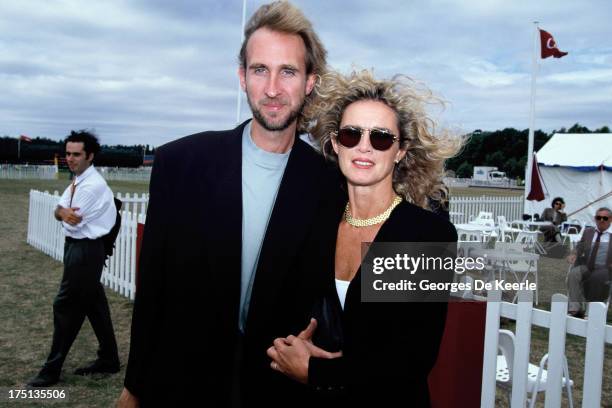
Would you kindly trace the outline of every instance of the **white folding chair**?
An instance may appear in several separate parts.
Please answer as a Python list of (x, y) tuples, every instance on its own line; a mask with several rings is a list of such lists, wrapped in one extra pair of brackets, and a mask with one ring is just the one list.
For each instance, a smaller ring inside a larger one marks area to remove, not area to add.
[(493, 213), (481, 211), (476, 218), (471, 217), (469, 224), (476, 225), (474, 226), (484, 227), (481, 233), (482, 235), (483, 242), (485, 242), (492, 238), (498, 237), (496, 230), (497, 229), (493, 218)]
[[(504, 262), (505, 267), (502, 271), (512, 274), (516, 282), (524, 283), (531, 274), (535, 281), (536, 286), (535, 295), (535, 305), (539, 304), (538, 287), (538, 273), (537, 260), (534, 259), (533, 253), (524, 250), (524, 244), (515, 242), (514, 243), (502, 242), (495, 242), (495, 251), (502, 251), (509, 256), (507, 258)], [(522, 254), (525, 258), (520, 258)]]
[[(505, 391), (508, 398), (508, 405), (510, 405), (511, 397), (515, 343), (514, 333), (508, 330), (499, 329), (498, 352), (497, 360), (496, 381), (497, 385)], [(547, 389), (547, 369), (545, 368), (548, 358), (548, 354), (545, 354), (540, 361), (539, 366), (529, 363), (527, 376), (528, 382), (528, 399), (530, 408), (534, 408), (538, 393)], [(562, 385), (567, 390), (569, 407), (573, 408), (572, 390), (573, 382), (569, 377), (569, 371), (566, 357), (564, 355)]]
[(586, 223), (584, 221), (574, 220), (569, 221), (561, 223), (560, 233), (563, 239), (562, 243), (565, 245), (566, 242), (569, 238), (570, 244), (570, 249), (573, 249), (580, 240), (584, 231)]
[(534, 252), (538, 249), (538, 252), (542, 253), (540, 248), (538, 248), (538, 237), (539, 231), (527, 231), (525, 230), (518, 233), (516, 238), (514, 242), (522, 245), (524, 249), (530, 252)]
[(482, 231), (475, 231), (465, 230), (458, 228), (457, 231), (458, 238), (458, 242), (484, 242), (485, 238), (483, 235)]
[(493, 213), (491, 212), (480, 211), (478, 215), (474, 218), (473, 216), (470, 216), (470, 223), (484, 224), (487, 220), (494, 224), (494, 222)]
[(504, 242), (513, 242), (518, 234), (524, 230), (521, 228), (516, 228), (511, 226), (507, 221), (505, 216), (497, 216), (499, 233), (499, 239)]

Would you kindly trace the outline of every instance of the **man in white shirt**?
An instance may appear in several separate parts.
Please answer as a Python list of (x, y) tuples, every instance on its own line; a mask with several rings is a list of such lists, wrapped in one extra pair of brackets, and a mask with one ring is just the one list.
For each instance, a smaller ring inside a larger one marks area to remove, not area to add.
[(610, 285), (612, 274), (612, 255), (611, 234), (612, 212), (609, 208), (603, 207), (597, 210), (595, 217), (596, 228), (587, 228), (584, 233), (574, 252), (568, 257), (568, 261), (576, 265), (569, 270), (567, 280), (569, 299), (568, 313), (575, 317), (584, 317), (583, 302), (599, 301), (605, 302), (610, 294)]
[(59, 291), (53, 303), (54, 321), (54, 330), (51, 351), (40, 373), (27, 384), (33, 387), (46, 387), (59, 382), (62, 365), (86, 317), (88, 318), (99, 342), (98, 359), (92, 363), (75, 371), (78, 376), (96, 373), (115, 373), (119, 371), (119, 360), (116, 341), (107, 300), (100, 279), (106, 256), (102, 237), (110, 232), (116, 221), (117, 212), (111, 190), (92, 164), (94, 157), (100, 150), (100, 145), (95, 135), (86, 131), (72, 132), (65, 140), (66, 161), (70, 169), (74, 174), (73, 180), (63, 193), (54, 214), (56, 219), (61, 222), (66, 236), (64, 251), (64, 271)]

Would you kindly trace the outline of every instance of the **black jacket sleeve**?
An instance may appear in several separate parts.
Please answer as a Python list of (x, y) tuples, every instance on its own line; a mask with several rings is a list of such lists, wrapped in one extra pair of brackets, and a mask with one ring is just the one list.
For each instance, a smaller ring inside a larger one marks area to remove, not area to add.
[(167, 222), (170, 211), (165, 200), (169, 197), (168, 192), (166, 175), (164, 171), (163, 149), (159, 149), (156, 155), (151, 175), (149, 202), (139, 263), (139, 271), (137, 281), (137, 288), (132, 318), (130, 350), (124, 385), (133, 394), (137, 397), (141, 396), (146, 385), (156, 339), (156, 319), (162, 312), (161, 308), (164, 303), (159, 301), (164, 295), (163, 291), (164, 283), (164, 249), (167, 236)]

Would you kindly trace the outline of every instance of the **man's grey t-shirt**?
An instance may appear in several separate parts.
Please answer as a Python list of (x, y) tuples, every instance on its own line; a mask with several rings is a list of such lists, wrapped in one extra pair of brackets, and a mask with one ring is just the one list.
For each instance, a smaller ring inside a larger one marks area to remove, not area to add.
[(259, 148), (251, 138), (251, 121), (244, 128), (242, 139), (242, 206), (243, 210), (242, 227), (241, 295), (240, 300), (239, 327), (240, 331), (244, 332), (250, 301), (251, 294), (261, 248), (283, 174), (289, 157), (290, 151), (281, 154), (268, 152)]

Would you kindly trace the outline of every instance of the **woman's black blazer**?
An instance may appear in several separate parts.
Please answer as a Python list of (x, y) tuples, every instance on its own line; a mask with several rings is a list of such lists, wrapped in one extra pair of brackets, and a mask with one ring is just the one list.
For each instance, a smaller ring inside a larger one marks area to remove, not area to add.
[[(445, 325), (447, 309), (447, 303), (361, 303), (361, 270), (350, 283), (342, 313), (343, 345), (343, 357), (332, 359), (311, 358), (309, 365), (309, 383), (322, 397), (333, 395), (334, 405), (371, 406), (382, 407), (400, 405), (410, 407), (429, 407), (428, 374), (436, 361)], [(381, 227), (374, 242), (456, 242), (457, 236), (454, 226), (442, 217), (404, 201), (392, 213), (390, 217)], [(329, 229), (325, 244), (335, 246), (337, 223), (335, 229)], [(328, 251), (330, 273), (333, 277), (335, 250)]]

